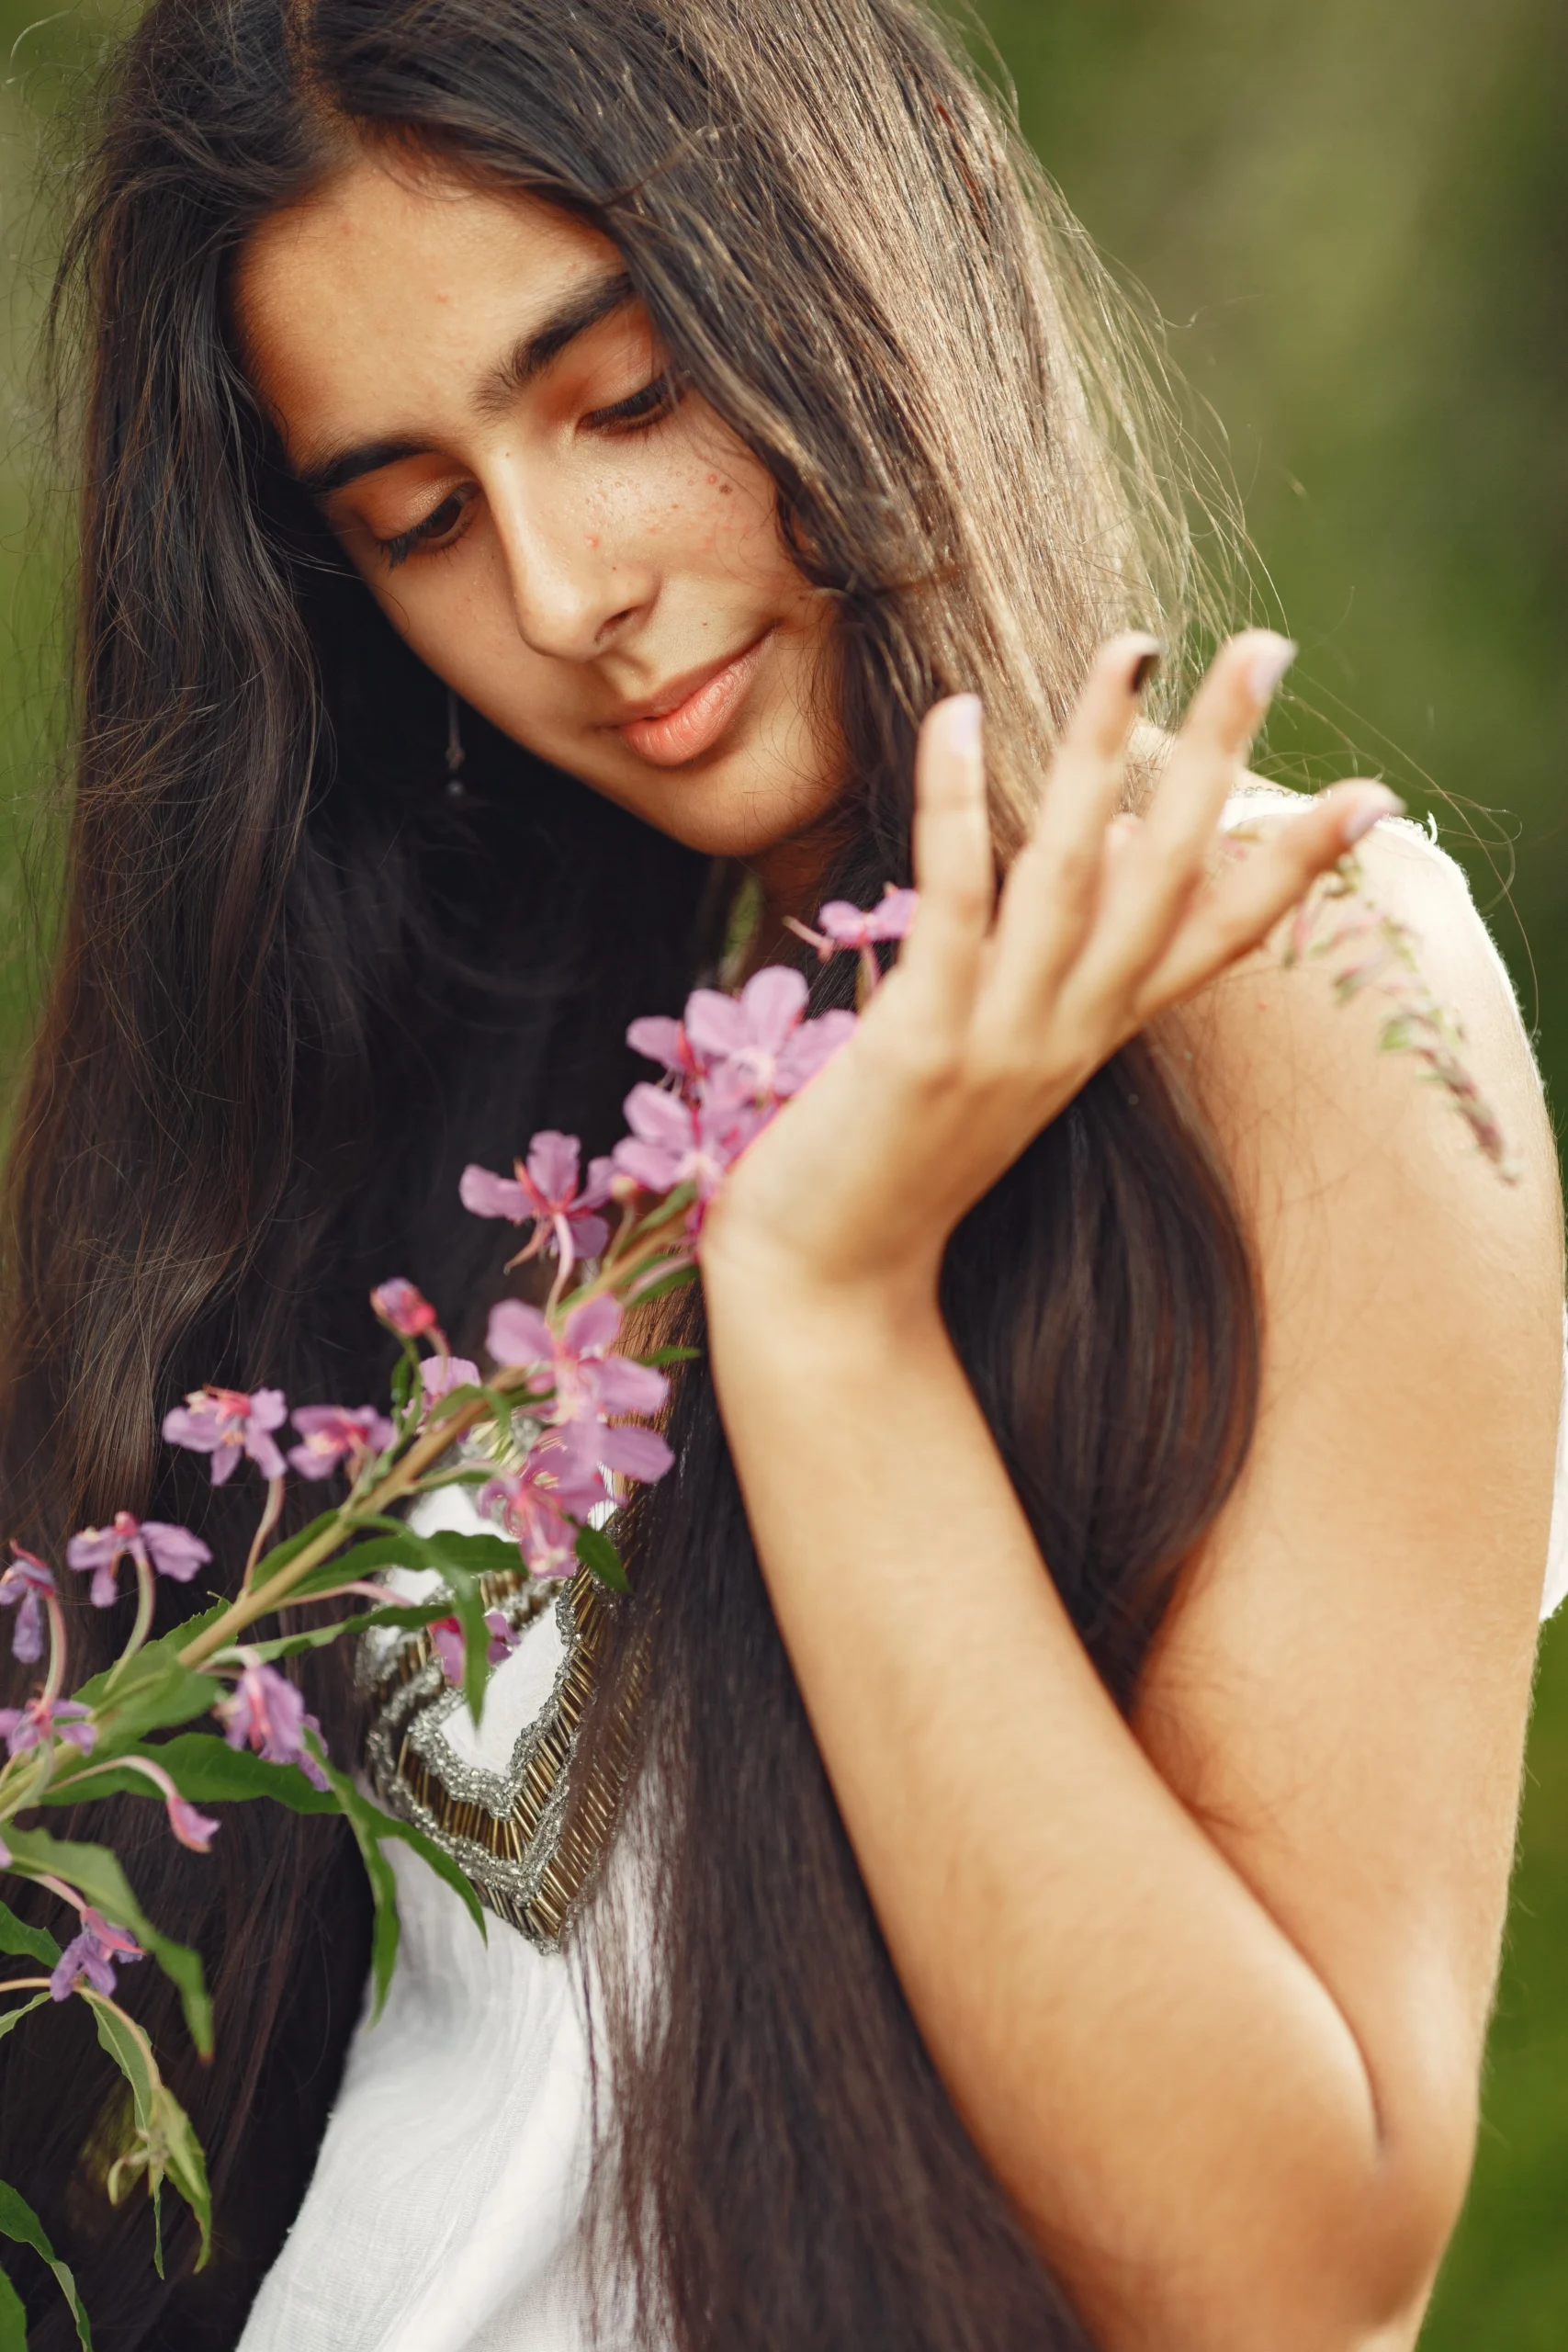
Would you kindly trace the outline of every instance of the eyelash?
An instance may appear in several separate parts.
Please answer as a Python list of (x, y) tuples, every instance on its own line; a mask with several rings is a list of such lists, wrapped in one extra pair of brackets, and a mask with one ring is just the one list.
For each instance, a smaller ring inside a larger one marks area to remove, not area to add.
[[(672, 373), (668, 369), (635, 393), (605, 408), (590, 413), (583, 421), (592, 430), (615, 435), (628, 435), (651, 428), (671, 413), (680, 398)], [(397, 568), (422, 548), (432, 554), (444, 553), (453, 542), (447, 536), (456, 528), (457, 516), (443, 529), (436, 529), (440, 517), (456, 506), (459, 517), (470, 500), (461, 491), (449, 493), (426, 518), (408, 531), (378, 542), (389, 571)], [(446, 545), (431, 545), (431, 541), (446, 541)]]

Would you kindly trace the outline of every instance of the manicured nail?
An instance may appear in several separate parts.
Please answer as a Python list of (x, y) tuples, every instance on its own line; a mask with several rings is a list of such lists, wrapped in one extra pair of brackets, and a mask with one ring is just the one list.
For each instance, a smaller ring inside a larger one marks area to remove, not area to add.
[(976, 757), (980, 756), (983, 749), (983, 704), (978, 695), (966, 694), (953, 697), (948, 706), (947, 725), (950, 745), (956, 752)]
[(1347, 850), (1355, 845), (1379, 822), (1385, 818), (1404, 814), (1405, 805), (1400, 797), (1386, 786), (1379, 786), (1356, 797), (1341, 821), (1340, 837)]
[(1295, 642), (1271, 631), (1258, 632), (1258, 641), (1247, 660), (1247, 682), (1255, 701), (1261, 706), (1269, 702), (1297, 655), (1298, 648)]
[(1160, 667), (1163, 650), (1152, 641), (1149, 646), (1139, 653), (1134, 662), (1130, 680), (1131, 691), (1134, 697), (1141, 694)]

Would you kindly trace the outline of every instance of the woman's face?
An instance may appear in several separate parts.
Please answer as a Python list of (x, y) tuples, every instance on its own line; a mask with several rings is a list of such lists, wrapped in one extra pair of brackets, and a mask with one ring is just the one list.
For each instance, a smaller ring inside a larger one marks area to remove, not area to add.
[(254, 234), (240, 264), (237, 301), (250, 365), (295, 469), (397, 630), (433, 671), (507, 735), (688, 845), (711, 854), (753, 857), (809, 832), (839, 795), (843, 758), (820, 686), (831, 610), (785, 555), (768, 475), (699, 397), (671, 390), (658, 343), (608, 240), (539, 202), (362, 160)]

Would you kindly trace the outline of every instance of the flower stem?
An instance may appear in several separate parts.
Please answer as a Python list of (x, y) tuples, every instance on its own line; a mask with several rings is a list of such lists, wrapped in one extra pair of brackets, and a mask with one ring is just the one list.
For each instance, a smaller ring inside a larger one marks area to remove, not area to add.
[(276, 1525), (282, 1510), (285, 1490), (285, 1481), (281, 1475), (269, 1479), (265, 1504), (253, 1539), (242, 1582), (242, 1592), (248, 1590), (255, 1566), (262, 1555), (266, 1539)]
[[(362, 1521), (386, 1513), (417, 1489), (422, 1476), (450, 1452), (457, 1440), (493, 1413), (488, 1398), (475, 1398), (425, 1430), (365, 1497), (339, 1513), (337, 1520), (261, 1585), (252, 1582), (263, 1539), (276, 1519), (271, 1497), (238, 1598), (220, 1618), (186, 1644), (178, 1654), (181, 1665), (197, 1668), (231, 1645), (245, 1628), (278, 1609), (296, 1588), (354, 1535)], [(677, 1256), (681, 1253), (660, 1231), (685, 1212), (689, 1200), (682, 1194), (669, 1197), (639, 1220), (622, 1250), (570, 1299), (570, 1311), (604, 1292), (630, 1290), (660, 1255)], [(503, 1368), (488, 1384), (491, 1389), (526, 1401), (532, 1366)], [(564, 1311), (561, 1300), (553, 1292), (547, 1312), (554, 1320)]]
[(154, 1576), (151, 1562), (144, 1558), (137, 1558), (136, 1565), (138, 1586), (138, 1609), (131, 1633), (124, 1648), (106, 1680), (104, 1693), (107, 1698), (127, 1666), (144, 1644), (152, 1626), (155, 1601)]

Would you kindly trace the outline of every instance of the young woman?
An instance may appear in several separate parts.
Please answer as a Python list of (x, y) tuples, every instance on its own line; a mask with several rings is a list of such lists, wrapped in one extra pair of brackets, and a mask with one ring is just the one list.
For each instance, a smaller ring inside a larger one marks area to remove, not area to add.
[[(558, 2352), (585, 2344), (951, 2352), (1391, 2352), (1412, 2344), (1469, 2171), (1551, 1511), (1561, 1357), (1560, 1216), (1551, 1138), (1512, 997), (1458, 876), (1366, 782), (1263, 810), (1240, 854), (1220, 831), (1290, 649), (1256, 630), (1226, 644), (1179, 724), (1139, 721), (1150, 656), (1193, 617), (1188, 548), (1141, 377), (1095, 264), (916, 0), (154, 0), (129, 42), (66, 266), (88, 341), (78, 762), (67, 918), (15, 1154), (4, 1446), (9, 1526), (40, 1547), (128, 1501), (196, 1525), (237, 1565), (243, 1501), (159, 1452), (162, 1411), (202, 1379), (357, 1398), (387, 1368), (365, 1291), (401, 1271), (479, 1331), (499, 1277), (457, 1182), (554, 1126), (605, 1148), (636, 1064), (624, 1031), (713, 971), (798, 954), (784, 919), (914, 878), (918, 922), (855, 1039), (739, 1163), (704, 1237), (704, 1349), (671, 1405), (676, 1468), (635, 1517), (630, 1603), (534, 1613), (475, 1742), (449, 1707), (399, 1713), (401, 1664), (369, 1660), (368, 1730), (333, 1653), (302, 1669), (332, 1746), (450, 1835), (500, 1915), (483, 1946), (429, 1873), (405, 1871), (405, 1953), (387, 2016), (349, 2043), (365, 1976), (365, 1895), (338, 1827), (233, 1807), (210, 1858), (136, 1856), (145, 1906), (204, 1947), (217, 1988), (218, 2058), (177, 2080), (211, 2156), (220, 2222), (209, 2270), (175, 2223), (159, 2284), (144, 2203), (102, 2199), (118, 2120), (73, 2002), (6, 2047), (6, 2152), (76, 2269), (104, 2346)], [(1518, 1164), (1504, 1183), (1441, 1094), (1376, 1047), (1376, 1014), (1261, 946), (1281, 916), (1357, 842), (1371, 891), (1414, 930)]]

